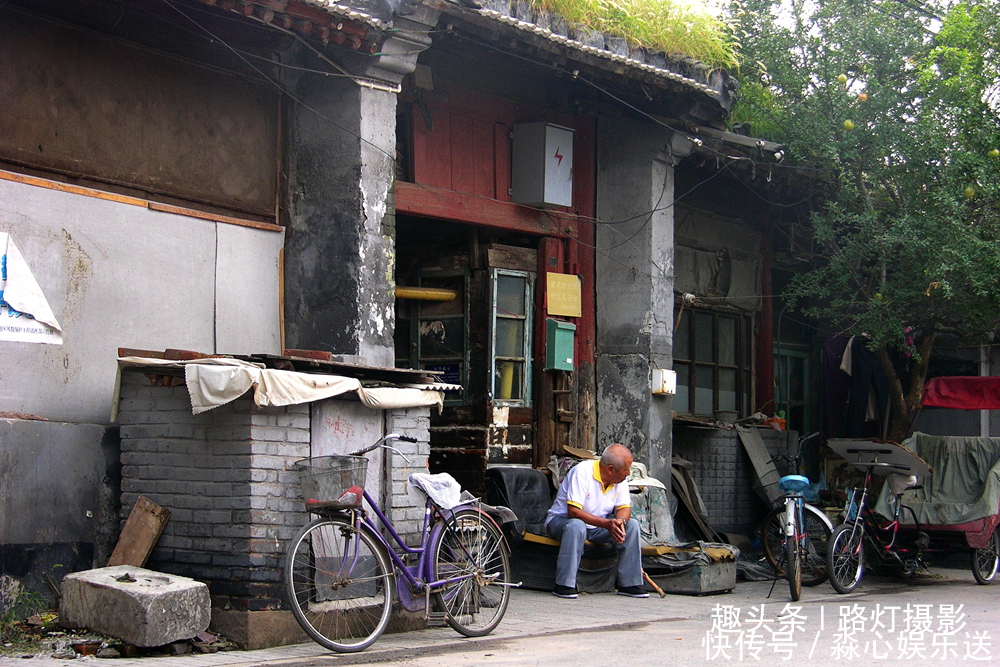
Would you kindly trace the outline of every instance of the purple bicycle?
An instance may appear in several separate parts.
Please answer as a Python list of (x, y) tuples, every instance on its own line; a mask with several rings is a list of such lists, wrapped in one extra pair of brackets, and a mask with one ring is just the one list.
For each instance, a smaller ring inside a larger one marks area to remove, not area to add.
[[(419, 546), (407, 546), (364, 487), (367, 460), (362, 454), (380, 447), (403, 454), (385, 443), (395, 440), (416, 441), (397, 434), (389, 434), (370, 446), (346, 456), (318, 457), (297, 462), (306, 509), (318, 517), (301, 529), (289, 546), (283, 571), (293, 614), (305, 632), (322, 646), (338, 652), (360, 652), (374, 643), (387, 627), (393, 607), (394, 589), (402, 607), (411, 612), (423, 612), (427, 625), (449, 625), (464, 636), (482, 636), (492, 632), (505, 614), (512, 584), (509, 580), (509, 549), (495, 519), (486, 510), (498, 514), (502, 520), (513, 520), (508, 509), (489, 507), (465, 494), (449, 509), (427, 496)], [(396, 545), (392, 547), (364, 506), (365, 502)]]

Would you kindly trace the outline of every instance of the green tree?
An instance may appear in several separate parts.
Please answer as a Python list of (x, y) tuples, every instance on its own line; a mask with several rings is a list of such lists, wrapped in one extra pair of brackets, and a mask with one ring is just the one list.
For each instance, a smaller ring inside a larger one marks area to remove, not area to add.
[[(915, 0), (823, 0), (811, 3), (793, 2), (791, 11), (767, 0), (746, 0), (732, 7), (731, 16), (744, 56), (739, 103), (733, 114), (734, 122), (750, 122), (754, 134), (786, 144), (790, 164), (820, 170), (828, 189), (811, 213), (815, 241), (822, 252), (812, 268), (794, 281), (785, 296), (809, 315), (832, 323), (844, 332), (867, 337), (889, 379), (891, 392), (889, 438), (899, 441), (908, 434), (911, 415), (920, 405), (931, 349), (944, 333), (977, 343), (1000, 327), (1000, 57), (1000, 1), (982, 0), (974, 4), (934, 5)], [(911, 360), (904, 372), (892, 361), (901, 352)]]

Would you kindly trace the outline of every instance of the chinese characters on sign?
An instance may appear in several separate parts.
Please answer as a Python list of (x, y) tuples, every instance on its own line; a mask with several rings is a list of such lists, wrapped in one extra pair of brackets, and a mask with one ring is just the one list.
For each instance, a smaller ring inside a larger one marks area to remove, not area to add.
[(801, 606), (786, 604), (782, 607), (761, 605), (745, 609), (729, 605), (716, 605), (711, 616), (711, 627), (702, 638), (706, 658), (744, 661), (781, 660), (826, 657), (868, 664), (873, 661), (929, 660), (934, 662), (965, 661), (992, 661), (992, 640), (989, 632), (967, 628), (964, 605), (940, 604), (907, 604), (903, 606), (855, 604), (837, 606), (836, 613), (828, 615), (822, 606), (818, 618), (807, 619)]

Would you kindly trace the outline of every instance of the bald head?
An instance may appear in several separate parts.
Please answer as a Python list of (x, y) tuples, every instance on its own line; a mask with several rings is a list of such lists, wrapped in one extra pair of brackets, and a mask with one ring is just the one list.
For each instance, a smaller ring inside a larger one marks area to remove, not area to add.
[(609, 446), (602, 454), (600, 461), (600, 466), (611, 466), (618, 471), (629, 468), (633, 461), (632, 455), (625, 446), (616, 443)]

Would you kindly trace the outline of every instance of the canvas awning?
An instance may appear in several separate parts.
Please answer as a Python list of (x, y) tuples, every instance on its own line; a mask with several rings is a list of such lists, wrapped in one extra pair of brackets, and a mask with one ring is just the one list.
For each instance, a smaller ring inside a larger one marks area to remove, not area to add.
[(945, 376), (932, 379), (925, 384), (922, 407), (934, 407), (971, 410), (1000, 409), (1000, 377), (956, 376)]

